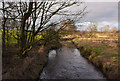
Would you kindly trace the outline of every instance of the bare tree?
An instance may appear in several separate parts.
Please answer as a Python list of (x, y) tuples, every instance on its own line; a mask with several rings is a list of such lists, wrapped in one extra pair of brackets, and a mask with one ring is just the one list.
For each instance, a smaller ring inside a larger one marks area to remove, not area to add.
[(109, 25), (105, 25), (104, 27), (103, 25), (103, 29), (104, 33), (108, 31), (109, 31), (110, 26)]
[(114, 37), (118, 36), (117, 35), (116, 32), (117, 34), (117, 27), (113, 27), (112, 26), (111, 31)]
[(3, 3), (3, 20), (2, 24), (3, 22), (2, 27), (3, 27), (2, 30), (3, 28), (2, 33), (2, 52), (4, 55), (5, 49), (5, 27), (6, 21), (5, 10), (4, 11), (5, 5), (3, 1), (2, 5)]
[[(17, 37), (13, 36), (17, 39), (19, 39), (20, 43), (19, 45), (20, 51), (20, 55), (25, 55), (25, 53), (31, 49), (34, 42), (34, 39), (36, 35), (40, 32), (49, 28), (51, 24), (48, 24), (52, 17), (57, 14), (58, 15), (60, 15), (62, 12), (62, 10), (73, 5), (77, 4), (77, 2), (60, 2), (62, 3), (51, 1), (53, 2), (27, 2), (29, 3), (25, 2), (17, 2), (19, 3), (12, 2), (10, 3), (8, 2), (5, 8), (1, 9), (4, 10), (7, 14), (5, 15), (8, 15), (8, 18), (12, 19), (12, 20), (20, 22), (20, 27), (18, 28), (20, 32), (20, 34), (16, 36), (19, 36)], [(80, 12), (79, 11), (79, 15), (83, 15), (85, 10), (84, 10)], [(30, 31), (32, 32), (27, 32)], [(81, 2), (80, 4), (82, 4)], [(63, 15), (65, 15), (64, 13)], [(16, 11), (18, 12), (15, 12)]]
[(91, 37), (95, 36), (95, 34), (97, 31), (97, 23), (91, 23), (88, 28), (87, 28), (89, 32), (89, 36)]

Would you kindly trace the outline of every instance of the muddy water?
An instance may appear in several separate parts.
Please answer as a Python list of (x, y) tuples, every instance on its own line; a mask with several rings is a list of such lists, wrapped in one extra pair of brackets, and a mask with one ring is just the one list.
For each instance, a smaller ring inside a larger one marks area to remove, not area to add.
[(77, 51), (79, 50), (75, 48), (63, 47), (62, 48), (57, 50), (53, 50), (49, 52), (49, 59), (48, 64), (44, 69), (40, 77), (40, 79), (104, 79), (101, 81), (106, 81), (102, 74), (102, 73), (95, 69), (95, 68), (92, 64), (88, 63), (86, 59), (85, 59), (81, 56), (79, 51)]

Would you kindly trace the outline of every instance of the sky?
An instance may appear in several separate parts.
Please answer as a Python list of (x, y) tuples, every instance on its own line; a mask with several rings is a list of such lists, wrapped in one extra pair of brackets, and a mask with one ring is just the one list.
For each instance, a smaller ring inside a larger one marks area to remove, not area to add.
[(76, 23), (80, 25), (81, 25), (81, 24), (85, 26), (89, 26), (87, 25), (91, 22), (94, 22), (98, 24), (98, 27), (101, 27), (105, 25), (110, 25), (110, 27), (114, 27), (114, 26), (118, 27), (118, 3), (116, 2), (86, 2), (85, 4), (87, 7), (86, 11), (89, 13), (85, 15), (87, 16), (85, 16), (83, 21), (81, 22), (83, 23)]
[[(77, 6), (75, 6), (65, 9), (68, 10), (71, 12), (75, 12), (79, 11), (85, 7), (86, 6), (87, 6), (86, 10), (88, 13), (82, 18), (84, 19), (80, 19), (78, 16), (78, 22), (77, 20), (76, 25), (80, 25), (82, 24), (84, 28), (83, 29), (88, 26), (90, 22), (94, 22), (98, 24), (98, 27), (101, 27), (105, 25), (110, 25), (112, 27), (116, 26), (117, 28), (118, 26), (118, 1), (120, 0), (83, 0), (85, 3), (83, 5)], [(54, 19), (52, 20), (57, 20), (60, 18), (57, 16), (52, 18)], [(70, 17), (65, 17), (68, 18)]]
[[(118, 2), (120, 0), (32, 0), (35, 1), (57, 1), (61, 2), (66, 1), (64, 2), (69, 1), (79, 1), (92, 2)], [(5, 0), (3, 1), (15, 2), (18, 1), (16, 2), (20, 1), (20, 0)], [(31, 0), (21, 0), (23, 2), (24, 1), (25, 2), (29, 2)], [(2, 1), (4, 0), (0, 0)]]
[[(87, 1), (89, 0), (83, 0), (86, 2), (83, 4), (78, 6), (74, 6), (64, 9), (69, 11), (72, 12), (77, 12), (81, 10), (86, 6), (87, 6), (86, 11), (88, 12), (81, 20), (78, 16), (77, 20), (78, 19), (77, 23), (76, 21), (75, 24), (79, 30), (80, 29), (82, 28), (82, 30), (84, 30), (89, 26), (90, 22), (92, 22), (97, 23), (98, 27), (98, 30), (101, 26), (102, 27), (106, 25), (108, 25), (111, 27), (109, 28), (116, 27), (118, 28), (118, 1), (120, 0), (116, 0), (112, 1), (114, 0), (108, 0), (110, 1), (106, 0), (102, 1), (98, 0), (94, 1), (96, 0), (91, 0)], [(75, 19), (77, 18), (72, 17), (74, 18), (70, 17), (63, 17), (65, 21), (65, 18), (70, 18), (74, 20)], [(57, 20), (60, 18), (58, 17), (53, 17), (53, 18), (52, 22), (53, 20)], [(81, 24), (82, 26), (82, 27), (80, 26)]]

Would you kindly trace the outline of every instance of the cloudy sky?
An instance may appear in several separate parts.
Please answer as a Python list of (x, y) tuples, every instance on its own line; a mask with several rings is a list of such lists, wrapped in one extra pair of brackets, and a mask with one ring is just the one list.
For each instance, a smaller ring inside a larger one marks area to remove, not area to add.
[[(90, 23), (91, 22), (97, 23), (98, 25), (98, 30), (100, 26), (101, 27), (104, 27), (102, 26), (109, 25), (111, 29), (111, 27), (117, 27), (118, 29), (118, 1), (120, 0), (108, 0), (104, 1), (96, 0), (97, 1), (93, 0), (88, 0), (90, 1), (86, 0), (83, 0), (86, 2), (83, 4), (78, 6), (77, 4), (77, 6), (73, 6), (66, 9), (67, 10), (71, 12), (76, 12), (81, 10), (86, 6), (87, 6), (86, 10), (88, 13), (82, 18), (84, 19), (80, 19), (78, 16), (79, 21), (76, 22), (76, 25), (78, 27), (80, 27), (81, 30), (81, 28), (82, 27), (78, 26), (77, 25), (83, 25), (83, 29), (87, 28), (87, 27)], [(55, 19), (56, 21), (58, 17), (56, 17)], [(74, 17), (73, 19), (75, 19)]]
[(81, 23), (84, 24), (86, 26), (87, 25), (91, 22), (93, 22), (97, 23), (99, 27), (106, 25), (109, 25), (113, 27), (114, 26), (118, 26), (118, 3), (116, 2), (86, 2), (85, 4), (87, 7), (86, 11), (88, 11), (88, 14), (84, 17), (84, 21)]
[[(85, 27), (91, 22), (94, 22), (98, 24), (98, 27), (101, 27), (105, 25), (110, 25), (112, 27), (116, 26), (117, 28), (118, 24), (118, 1), (120, 0), (84, 0), (85, 2), (85, 4), (78, 6), (74, 6), (67, 9), (68, 10), (72, 12), (78, 11), (85, 7), (86, 5), (87, 7), (86, 11), (89, 13), (82, 19), (84, 20), (78, 19), (80, 20), (76, 23), (78, 24), (84, 24), (84, 28)], [(58, 17), (56, 17), (55, 19), (56, 21)]]

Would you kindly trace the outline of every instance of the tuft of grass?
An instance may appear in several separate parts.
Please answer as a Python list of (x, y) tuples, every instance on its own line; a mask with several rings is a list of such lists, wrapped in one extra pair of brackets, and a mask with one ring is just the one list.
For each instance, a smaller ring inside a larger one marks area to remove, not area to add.
[(105, 57), (109, 58), (114, 57), (119, 57), (117, 55), (113, 54), (96, 54), (98, 55), (94, 56), (94, 58), (98, 58)]
[(108, 48), (112, 48), (109, 46), (100, 46), (99, 48), (91, 47), (90, 44), (86, 44), (85, 47), (86, 48), (93, 51), (97, 53), (100, 53), (104, 50)]

